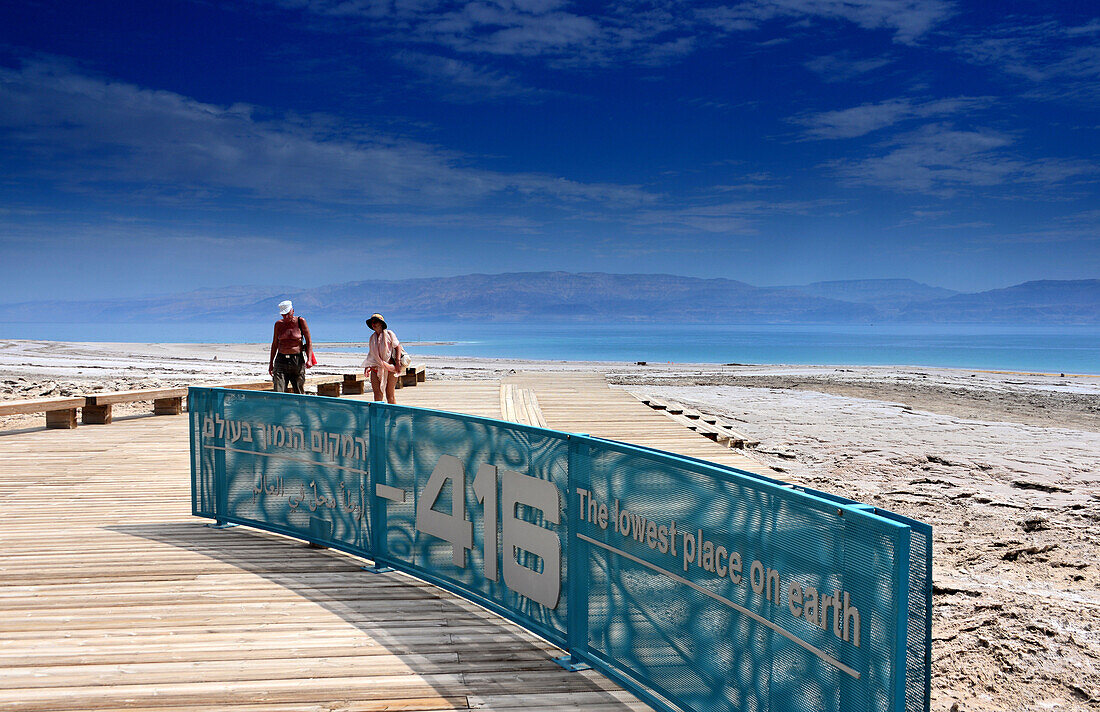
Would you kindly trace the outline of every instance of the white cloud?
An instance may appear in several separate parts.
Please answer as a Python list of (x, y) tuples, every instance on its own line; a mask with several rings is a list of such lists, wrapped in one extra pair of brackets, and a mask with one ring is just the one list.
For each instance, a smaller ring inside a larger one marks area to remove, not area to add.
[(992, 103), (992, 99), (977, 97), (957, 97), (921, 102), (916, 102), (907, 98), (901, 98), (839, 110), (799, 116), (790, 120), (807, 128), (803, 137), (811, 139), (838, 139), (858, 137), (893, 125), (905, 120), (946, 117), (954, 114), (968, 112), (987, 107)]
[(637, 211), (631, 220), (638, 227), (679, 231), (685, 228), (707, 233), (758, 234), (760, 219), (778, 215), (806, 215), (816, 210), (834, 205), (835, 201), (826, 200), (804, 201), (779, 201), (745, 200), (699, 205), (673, 209), (654, 209)]
[(747, 0), (704, 7), (674, 0), (623, 0), (594, 7), (561, 0), (268, 0), (267, 3), (344, 23), (355, 18), (362, 22), (355, 30), (369, 32), (406, 46), (409, 42), (440, 46), (464, 53), (542, 58), (552, 65), (588, 66), (627, 62), (642, 65), (667, 63), (721, 39), (724, 35), (758, 30), (765, 21), (780, 20), (811, 27), (814, 21), (845, 21), (863, 29), (890, 31), (898, 42), (911, 44), (953, 14), (953, 4), (945, 0)]
[(514, 75), (463, 60), (420, 52), (402, 51), (393, 55), (396, 61), (418, 73), (438, 89), (443, 98), (454, 102), (465, 103), (504, 98), (534, 98), (545, 93), (522, 84)]
[(1070, 37), (1085, 36), (1100, 35), (1100, 19), (1094, 19), (1084, 25), (1077, 27), (1066, 28), (1065, 33)]
[(589, 201), (617, 206), (646, 204), (653, 196), (633, 186), (577, 182), (558, 177), (527, 173), (505, 174), (472, 167), (474, 159), (435, 146), (367, 131), (342, 130), (330, 117), (290, 117), (280, 120), (256, 118), (261, 112), (244, 104), (225, 107), (203, 103), (171, 92), (152, 90), (77, 73), (64, 63), (39, 61), (25, 64), (21, 70), (0, 69), (0, 151), (8, 155), (7, 165), (26, 164), (26, 175), (62, 182), (72, 189), (134, 189), (168, 195), (185, 194), (197, 200), (249, 199), (311, 202), (360, 206), (400, 205), (469, 206), (489, 198), (520, 199), (558, 205)]
[(1029, 197), (1036, 197), (1040, 191), (1062, 186), (1073, 179), (1096, 174), (1100, 167), (1084, 161), (1056, 159), (1027, 159), (1012, 151), (1013, 137), (1000, 132), (984, 130), (958, 130), (948, 124), (934, 124), (901, 136), (883, 144), (884, 152), (866, 159), (838, 161), (829, 164), (841, 177), (854, 184), (874, 186), (905, 193), (921, 193), (950, 197), (965, 189), (1007, 186), (1013, 196), (1026, 186)]
[(849, 52), (845, 51), (837, 54), (820, 56), (807, 61), (804, 66), (811, 70), (827, 83), (836, 83), (849, 82), (865, 75), (870, 74), (891, 64), (893, 60), (887, 57), (876, 57), (857, 59)]
[(966, 36), (955, 45), (955, 50), (971, 62), (992, 67), (1004, 73), (1027, 79), (1035, 85), (1029, 91), (1030, 95), (1045, 98), (1070, 98), (1095, 100), (1100, 97), (1100, 47), (1096, 42), (1096, 36), (1100, 31), (1100, 21), (1094, 20), (1088, 24), (1077, 27), (1067, 27), (1055, 21), (1047, 21), (1028, 25), (1008, 24), (985, 28), (979, 33)]
[(892, 30), (896, 42), (910, 44), (955, 13), (953, 3), (942, 0), (747, 0), (736, 4), (700, 11), (700, 15), (722, 29), (732, 32), (753, 29), (762, 22), (779, 18), (798, 20), (818, 19), (847, 21), (867, 30)]

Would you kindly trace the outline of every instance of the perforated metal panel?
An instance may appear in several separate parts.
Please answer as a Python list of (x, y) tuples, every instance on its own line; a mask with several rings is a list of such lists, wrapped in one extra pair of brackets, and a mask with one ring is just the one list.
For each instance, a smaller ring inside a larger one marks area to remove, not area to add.
[[(508, 589), (505, 570), (507, 557), (543, 574), (542, 563), (529, 551), (504, 548), (504, 521), (508, 513), (501, 509), (502, 482), (508, 472), (552, 482), (556, 491), (564, 494), (568, 485), (568, 446), (565, 434), (501, 422), (419, 409), (380, 406), (378, 422), (385, 446), (376, 481), (408, 493), (405, 502), (389, 502), (385, 508), (385, 551), (378, 557), (389, 564), (476, 595), (480, 602), (493, 602), (545, 638), (564, 646), (568, 611), (565, 589), (568, 573), (564, 555), (559, 560), (561, 587), (553, 607), (539, 604)], [(435, 510), (452, 515), (454, 477), (447, 482), (434, 503), (423, 496), (427, 482), (444, 456), (457, 458), (464, 481), (464, 518), (470, 522), (471, 545), (465, 552), (463, 565), (455, 564), (453, 544), (416, 529), (417, 509), (435, 506)], [(486, 516), (486, 503), (479, 500), (472, 483), (485, 465), (496, 469), (492, 496), (497, 498), (495, 522)], [(569, 522), (562, 507), (557, 523), (548, 522), (543, 511), (519, 506), (518, 517), (556, 533), (559, 542), (566, 542)], [(486, 571), (487, 531), (496, 533), (497, 564), (495, 577)]]
[[(586, 472), (574, 472), (574, 482), (610, 511), (606, 528), (587, 520), (578, 525), (579, 538), (588, 548), (590, 586), (588, 632), (589, 651), (610, 665), (625, 665), (671, 701), (685, 708), (704, 710), (893, 710), (895, 630), (898, 595), (892, 584), (899, 576), (897, 549), (906, 529), (873, 516), (723, 470), (646, 450), (601, 443), (593, 448)], [(850, 604), (814, 608), (824, 612), (820, 624), (808, 622), (805, 603), (809, 589)], [(854, 642), (858, 609), (860, 644)]]
[(931, 529), (926, 525), (837, 497), (697, 460), (609, 441), (469, 416), (406, 407), (285, 394), (190, 389), (193, 513), (289, 534), (391, 565), (465, 596), (527, 627), (613, 677), (658, 708), (698, 711), (917, 711), (929, 709)]
[[(289, 394), (193, 389), (189, 393), (193, 456), (200, 464), (196, 477), (197, 504), (203, 509), (194, 513), (230, 522), (248, 524), (300, 537), (315, 543), (365, 554), (369, 551), (370, 521), (368, 504), (370, 442), (368, 409), (362, 404), (334, 399), (307, 399)], [(216, 506), (209, 510), (211, 498)]]

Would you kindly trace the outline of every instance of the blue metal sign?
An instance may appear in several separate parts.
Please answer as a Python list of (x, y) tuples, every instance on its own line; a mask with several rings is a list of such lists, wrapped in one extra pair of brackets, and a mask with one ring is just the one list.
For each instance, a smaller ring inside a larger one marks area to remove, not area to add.
[(193, 514), (278, 532), (353, 553), (428, 580), (511, 619), (612, 677), (659, 709), (705, 712), (761, 711), (916, 712), (930, 708), (931, 529), (924, 524), (837, 497), (706, 462), (616, 442), (471, 416), (383, 404), (284, 394), (192, 388), (190, 394)]

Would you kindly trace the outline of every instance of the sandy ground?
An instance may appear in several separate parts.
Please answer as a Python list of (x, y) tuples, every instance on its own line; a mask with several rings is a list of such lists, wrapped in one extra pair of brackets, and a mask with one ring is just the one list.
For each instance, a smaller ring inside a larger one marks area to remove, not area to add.
[[(761, 443), (749, 454), (787, 479), (905, 514), (934, 525), (933, 710), (1100, 710), (1100, 376), (1024, 374), (903, 367), (853, 367), (656, 365), (442, 358), (420, 356), (432, 379), (492, 379), (514, 370), (600, 370), (618, 387), (683, 403), (734, 422), (742, 432)], [(267, 345), (84, 344), (0, 341), (0, 400), (266, 378)], [(364, 356), (342, 345), (318, 345), (318, 375), (354, 371)], [(22, 429), (42, 426), (41, 415), (0, 418), (0, 429)]]

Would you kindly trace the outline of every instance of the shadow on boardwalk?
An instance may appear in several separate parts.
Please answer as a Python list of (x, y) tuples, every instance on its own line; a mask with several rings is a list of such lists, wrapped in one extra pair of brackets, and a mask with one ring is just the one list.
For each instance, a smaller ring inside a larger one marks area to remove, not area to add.
[[(261, 627), (275, 639), (285, 635), (285, 641), (242, 652), (245, 658), (322, 658), (357, 657), (362, 666), (361, 675), (405, 675), (392, 691), (378, 689), (371, 696), (384, 698), (437, 697), (447, 704), (422, 709), (513, 708), (618, 711), (649, 709), (597, 673), (566, 673), (551, 660), (562, 652), (506, 620), (454, 595), (399, 573), (375, 574), (361, 570), (364, 561), (341, 552), (311, 548), (298, 540), (244, 527), (216, 531), (200, 521), (107, 526), (112, 531), (182, 549), (221, 563), (192, 572), (199, 591), (190, 597), (250, 609), (244, 620), (256, 620), (255, 608), (269, 606)], [(299, 601), (266, 584), (273, 584), (334, 614), (361, 633), (353, 643), (334, 641), (330, 648), (322, 641), (331, 636), (332, 623), (299, 605)], [(394, 656), (400, 663), (387, 662), (394, 672), (378, 672), (374, 663), (385, 659), (371, 656)], [(172, 578), (185, 578), (183, 571)]]

